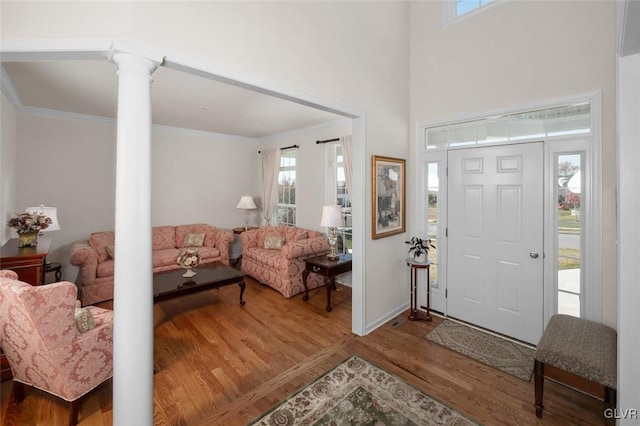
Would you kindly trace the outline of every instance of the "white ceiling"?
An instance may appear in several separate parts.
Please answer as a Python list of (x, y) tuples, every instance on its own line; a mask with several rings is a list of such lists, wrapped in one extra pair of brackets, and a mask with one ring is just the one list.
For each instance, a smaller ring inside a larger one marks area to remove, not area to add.
[[(262, 94), (249, 90), (160, 66), (153, 74), (152, 95), (153, 124), (255, 138), (260, 138), (335, 121), (343, 117), (285, 100)], [(116, 65), (106, 61), (61, 61), (57, 62), (6, 62), (2, 64), (23, 106), (102, 117), (115, 118), (117, 106), (117, 86)]]

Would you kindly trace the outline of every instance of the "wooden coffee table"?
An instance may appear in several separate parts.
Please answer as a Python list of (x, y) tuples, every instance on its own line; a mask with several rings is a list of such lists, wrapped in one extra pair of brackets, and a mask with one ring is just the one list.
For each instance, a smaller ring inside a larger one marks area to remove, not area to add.
[(245, 303), (243, 296), (245, 290), (244, 273), (236, 269), (218, 262), (212, 262), (194, 268), (196, 275), (190, 278), (186, 278), (182, 277), (185, 271), (184, 269), (173, 270), (155, 273), (153, 276), (153, 283), (154, 303), (204, 291), (223, 287), (229, 285), (238, 284), (240, 288), (239, 303), (242, 307)]

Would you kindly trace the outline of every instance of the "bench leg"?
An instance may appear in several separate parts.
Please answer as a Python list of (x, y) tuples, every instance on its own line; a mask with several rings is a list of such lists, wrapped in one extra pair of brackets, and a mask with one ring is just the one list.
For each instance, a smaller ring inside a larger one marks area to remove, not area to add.
[[(604, 393), (604, 404), (605, 412), (614, 412), (617, 404), (617, 397), (616, 390), (605, 386)], [(608, 416), (608, 418), (605, 418), (605, 425), (610, 426), (615, 426), (616, 421), (614, 416)]]
[(543, 363), (535, 359), (534, 364), (534, 372), (535, 394), (535, 405), (536, 415), (538, 418), (542, 418), (543, 404), (544, 372), (544, 363)]

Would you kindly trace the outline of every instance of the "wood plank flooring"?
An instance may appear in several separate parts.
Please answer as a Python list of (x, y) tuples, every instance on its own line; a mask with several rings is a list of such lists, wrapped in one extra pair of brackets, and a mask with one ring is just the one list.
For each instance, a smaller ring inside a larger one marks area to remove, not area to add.
[[(324, 289), (313, 290), (305, 303), (300, 296), (286, 300), (278, 292), (247, 278), (246, 306), (238, 306), (238, 286), (232, 286), (161, 303), (155, 306), (155, 362), (157, 370), (154, 380), (154, 424), (159, 425), (244, 425), (353, 354), (357, 354), (398, 376), (435, 398), (487, 425), (583, 425), (603, 423), (601, 402), (550, 382), (545, 385), (545, 408), (543, 420), (537, 420), (533, 406), (533, 381), (525, 382), (472, 360), (426, 340), (424, 336), (442, 321), (436, 317), (432, 323), (404, 321), (405, 316), (398, 317), (402, 323), (394, 327), (389, 322), (366, 337), (351, 335), (351, 290), (345, 286), (332, 294), (333, 312), (325, 312), (326, 294)], [(3, 425), (64, 425), (68, 420), (68, 404), (41, 391), (29, 389), (23, 402), (17, 406), (10, 402), (11, 381), (0, 385), (0, 411)], [(112, 384), (109, 380), (88, 396), (80, 407), (79, 425), (112, 425)], [(100, 306), (112, 307), (109, 301)]]

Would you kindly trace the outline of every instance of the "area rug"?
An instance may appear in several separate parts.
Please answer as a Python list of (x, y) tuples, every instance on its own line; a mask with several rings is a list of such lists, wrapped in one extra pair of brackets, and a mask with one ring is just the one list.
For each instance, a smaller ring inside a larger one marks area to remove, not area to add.
[(526, 381), (530, 381), (533, 371), (534, 360), (533, 362), (534, 349), (522, 345), (450, 320), (445, 320), (427, 335), (427, 339), (483, 363), (509, 374)]
[(341, 364), (254, 421), (251, 425), (352, 425), (356, 424), (387, 425), (475, 425), (478, 424), (458, 412), (418, 390), (397, 377), (356, 356), (352, 356)]

